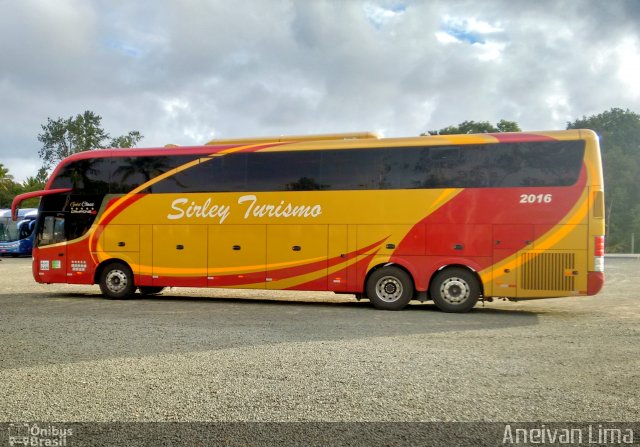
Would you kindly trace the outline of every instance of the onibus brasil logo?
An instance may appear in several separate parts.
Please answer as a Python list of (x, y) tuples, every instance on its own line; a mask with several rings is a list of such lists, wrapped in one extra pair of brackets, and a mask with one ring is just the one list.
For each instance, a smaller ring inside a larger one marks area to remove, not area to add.
[(10, 446), (49, 447), (65, 447), (71, 445), (69, 442), (73, 434), (73, 429), (61, 427), (53, 424), (43, 424), (24, 422), (26, 423), (13, 423), (9, 424), (8, 430)]

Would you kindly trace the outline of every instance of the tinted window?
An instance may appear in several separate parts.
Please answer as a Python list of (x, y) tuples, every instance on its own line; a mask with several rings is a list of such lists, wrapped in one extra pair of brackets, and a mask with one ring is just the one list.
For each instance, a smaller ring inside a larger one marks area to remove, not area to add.
[[(460, 146), (458, 155), (446, 154), (439, 148), (430, 148), (429, 166), (425, 169), (426, 176), (423, 186), (436, 188), (451, 187), (467, 188), (472, 187), (489, 187), (564, 186), (573, 184), (577, 180), (583, 160), (584, 144), (581, 140), (568, 142), (540, 142)], [(452, 151), (457, 148), (447, 148)]]
[[(156, 177), (169, 171), (192, 161), (198, 158), (198, 156), (190, 155), (179, 156), (161, 156), (133, 157), (113, 158), (110, 193), (127, 193)], [(149, 188), (144, 192), (170, 192), (178, 190), (185, 187), (184, 180), (185, 176), (189, 176), (186, 172), (182, 171), (159, 183), (165, 186), (157, 191), (155, 190), (156, 184)]]
[(376, 150), (367, 149), (350, 151), (334, 150), (322, 151), (322, 170), (321, 183), (326, 185), (326, 189), (339, 190), (379, 189), (383, 178), (383, 170), (381, 156), (382, 150)]
[(94, 159), (77, 160), (65, 166), (55, 179), (52, 186), (53, 189), (62, 188), (72, 188), (77, 191), (81, 191), (88, 194), (106, 194), (109, 190), (110, 168), (111, 161), (107, 158), (92, 158)]
[(202, 167), (207, 173), (207, 191), (229, 192), (232, 191), (245, 191), (247, 187), (247, 162), (248, 154), (230, 154), (225, 156), (213, 157), (211, 160), (201, 163)]
[(198, 164), (160, 181), (152, 186), (152, 193), (197, 192), (206, 192), (213, 191), (217, 192), (238, 191), (244, 191), (247, 187), (247, 154), (230, 154), (225, 156), (202, 158)]
[(180, 190), (193, 192), (327, 190), (446, 188), (548, 186), (572, 185), (577, 180), (582, 162), (584, 147), (583, 141), (565, 142), (542, 142), (430, 147), (385, 148), (350, 150), (332, 150), (231, 154), (213, 158), (183, 172), (174, 179), (164, 180), (153, 187), (154, 192), (173, 192)]
[(36, 244), (39, 246), (44, 246), (65, 241), (65, 237), (64, 230), (65, 232), (64, 218), (62, 214), (57, 215), (45, 215), (40, 221)]
[(69, 200), (69, 195), (62, 195), (54, 194), (56, 195), (42, 196), (39, 207), (39, 214), (43, 212), (51, 211), (52, 212), (61, 211), (66, 207)]
[(95, 215), (87, 214), (75, 214), (64, 212), (66, 213), (45, 213), (42, 218), (37, 221), (39, 226), (36, 246), (42, 246), (72, 240), (83, 236), (91, 227), (95, 219)]
[(281, 191), (286, 190), (293, 191), (326, 189), (326, 185), (322, 185), (320, 181), (321, 153), (317, 151), (310, 151), (306, 152), (275, 152), (255, 153), (248, 157), (247, 174), (247, 190), (254, 191)]
[[(163, 179), (144, 191), (155, 193), (189, 192), (276, 191), (390, 189), (555, 186), (572, 185), (577, 179), (582, 165), (584, 141), (554, 142), (507, 143), (503, 144), (336, 150), (240, 153), (200, 159), (196, 165)], [(192, 155), (160, 157), (133, 157), (113, 158), (110, 165), (105, 165), (105, 159), (78, 161), (67, 167), (54, 182), (54, 188), (73, 186), (89, 194), (104, 193), (106, 184), (110, 193), (125, 193), (168, 171), (198, 158)]]
[(72, 240), (82, 236), (87, 232), (93, 223), (95, 219), (95, 215), (87, 214), (77, 214), (65, 213), (66, 218), (65, 227), (65, 236), (67, 240)]

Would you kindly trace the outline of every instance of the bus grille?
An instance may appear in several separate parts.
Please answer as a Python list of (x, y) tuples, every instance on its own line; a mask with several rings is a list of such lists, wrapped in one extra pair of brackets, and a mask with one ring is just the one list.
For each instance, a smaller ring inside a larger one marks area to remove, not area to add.
[(523, 262), (521, 270), (521, 285), (522, 289), (533, 290), (547, 290), (570, 291), (574, 290), (574, 285), (575, 277), (565, 275), (565, 271), (575, 269), (575, 253), (523, 253), (522, 258)]

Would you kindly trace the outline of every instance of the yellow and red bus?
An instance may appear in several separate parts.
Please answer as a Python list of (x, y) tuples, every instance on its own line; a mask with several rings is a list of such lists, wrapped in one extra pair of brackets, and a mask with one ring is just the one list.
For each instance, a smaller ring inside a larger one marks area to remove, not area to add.
[(597, 294), (604, 282), (604, 201), (601, 159), (597, 135), (589, 130), (560, 131), (384, 138), (368, 133), (212, 141), (203, 146), (142, 149), (112, 149), (83, 152), (64, 159), (56, 168), (43, 191), (24, 194), (14, 199), (13, 210), (26, 198), (41, 196), (33, 258), (33, 276), (40, 283), (98, 284), (106, 298), (129, 298), (136, 290), (145, 295), (158, 293), (165, 287), (221, 287), (329, 291), (368, 298), (377, 309), (401, 310), (410, 300), (431, 300), (445, 312), (468, 312), (479, 300), (500, 297), (523, 299)]

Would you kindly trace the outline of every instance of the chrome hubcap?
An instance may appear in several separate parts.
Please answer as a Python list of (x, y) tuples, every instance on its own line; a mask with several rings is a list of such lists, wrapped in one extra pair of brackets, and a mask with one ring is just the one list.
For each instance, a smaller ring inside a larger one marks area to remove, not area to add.
[(470, 288), (468, 283), (463, 279), (456, 277), (452, 277), (443, 282), (440, 291), (442, 298), (450, 304), (461, 304), (469, 298), (470, 294)]
[(377, 295), (380, 299), (386, 302), (394, 302), (399, 299), (402, 295), (403, 291), (403, 287), (400, 281), (396, 278), (392, 276), (385, 276), (378, 280), (375, 287)]
[(127, 286), (127, 276), (123, 271), (119, 270), (112, 270), (107, 273), (106, 279), (106, 285), (109, 290), (114, 293), (119, 293), (123, 291)]

